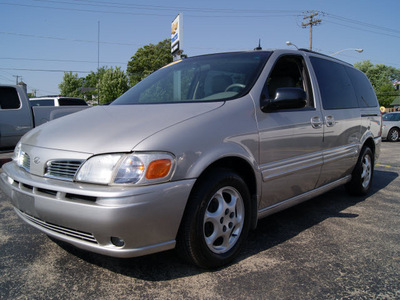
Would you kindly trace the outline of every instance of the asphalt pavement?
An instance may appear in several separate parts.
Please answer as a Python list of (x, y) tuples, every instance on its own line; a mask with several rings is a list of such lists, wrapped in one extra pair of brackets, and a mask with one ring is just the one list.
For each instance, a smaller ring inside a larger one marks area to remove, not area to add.
[(256, 230), (251, 233), (243, 250), (237, 259), (230, 265), (214, 271), (206, 271), (184, 263), (174, 251), (170, 251), (133, 259), (116, 259), (86, 252), (65, 244), (53, 241), (44, 234), (20, 221), (6, 197), (0, 191), (0, 299), (200, 299), (400, 299), (400, 143), (386, 143), (382, 144), (382, 154), (376, 166), (373, 187), (370, 195), (363, 197), (349, 197), (342, 186), (312, 200), (264, 219), (260, 221)]

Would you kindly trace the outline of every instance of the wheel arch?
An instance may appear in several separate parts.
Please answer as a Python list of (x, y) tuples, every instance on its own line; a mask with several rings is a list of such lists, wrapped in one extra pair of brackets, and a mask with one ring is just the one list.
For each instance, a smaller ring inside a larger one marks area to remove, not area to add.
[(239, 175), (243, 179), (249, 190), (251, 197), (250, 201), (251, 207), (250, 215), (251, 221), (251, 228), (253, 229), (256, 227), (257, 223), (258, 193), (258, 187), (256, 174), (252, 166), (248, 161), (243, 158), (234, 156), (230, 156), (221, 158), (215, 161), (205, 168), (198, 177), (195, 183), (189, 196), (188, 202), (186, 205), (185, 212), (191, 197), (191, 195), (195, 189), (199, 186), (203, 179), (207, 178), (211, 173), (217, 170), (226, 170), (231, 171)]
[(375, 157), (375, 153), (376, 151), (375, 147), (376, 147), (375, 143), (372, 137), (368, 137), (370, 138), (367, 138), (363, 144), (363, 145), (360, 150), (360, 154), (361, 153), (361, 149), (365, 147), (366, 146), (368, 146), (371, 150), (374, 156), (373, 158)]

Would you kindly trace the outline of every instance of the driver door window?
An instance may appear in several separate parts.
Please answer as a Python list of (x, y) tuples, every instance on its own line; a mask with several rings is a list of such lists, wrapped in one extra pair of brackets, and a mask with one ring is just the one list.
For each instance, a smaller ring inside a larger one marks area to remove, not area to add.
[(306, 92), (307, 96), (307, 107), (314, 107), (314, 103), (309, 76), (303, 59), (301, 56), (284, 56), (279, 59), (275, 65), (268, 78), (266, 83), (267, 85), (268, 95), (269, 99), (274, 99), (278, 88), (284, 88), (289, 87), (302, 88)]

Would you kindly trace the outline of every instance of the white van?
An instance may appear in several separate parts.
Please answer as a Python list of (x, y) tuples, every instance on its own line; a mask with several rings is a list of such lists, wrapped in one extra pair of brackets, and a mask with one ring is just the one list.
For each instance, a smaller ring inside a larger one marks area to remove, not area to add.
[(33, 106), (88, 106), (88, 105), (84, 99), (71, 97), (66, 97), (53, 96), (49, 97), (40, 97), (30, 98), (30, 105)]

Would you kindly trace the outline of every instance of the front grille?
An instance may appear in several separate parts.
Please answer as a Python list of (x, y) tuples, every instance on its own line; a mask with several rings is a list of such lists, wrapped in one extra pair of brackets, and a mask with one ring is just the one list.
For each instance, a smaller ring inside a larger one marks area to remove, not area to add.
[(17, 210), (20, 215), (24, 218), (40, 227), (51, 231), (57, 233), (70, 237), (86, 241), (91, 243), (98, 244), (98, 243), (94, 236), (90, 233), (83, 232), (78, 230), (68, 228), (50, 223), (46, 222), (42, 220), (27, 214), (19, 210)]
[(58, 179), (68, 180), (72, 181), (76, 173), (82, 164), (83, 160), (54, 160), (48, 162), (46, 167), (45, 176), (48, 177)]

